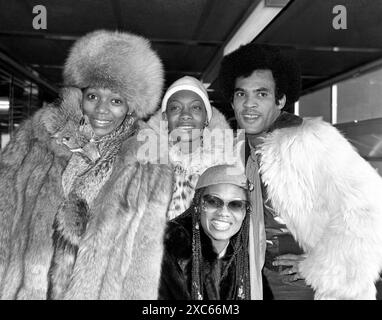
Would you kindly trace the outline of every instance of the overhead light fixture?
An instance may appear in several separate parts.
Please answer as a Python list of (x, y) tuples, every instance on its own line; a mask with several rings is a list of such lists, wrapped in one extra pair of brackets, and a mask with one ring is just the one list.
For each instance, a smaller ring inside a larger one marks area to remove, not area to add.
[(10, 105), (9, 104), (9, 99), (5, 97), (0, 97), (0, 112), (8, 112), (9, 110)]
[(291, 0), (254, 0), (250, 6), (246, 14), (245, 13), (238, 24), (226, 39), (226, 43), (215, 55), (203, 73), (201, 79), (205, 82), (210, 83), (215, 81), (217, 77), (222, 57), (234, 51), (242, 45), (252, 42)]
[(261, 32), (277, 15), (287, 4), (290, 0), (262, 0), (258, 4), (253, 11), (244, 22), (235, 34), (226, 45), (224, 48), (223, 54), (224, 56), (234, 51), (242, 45), (249, 43), (255, 39)]

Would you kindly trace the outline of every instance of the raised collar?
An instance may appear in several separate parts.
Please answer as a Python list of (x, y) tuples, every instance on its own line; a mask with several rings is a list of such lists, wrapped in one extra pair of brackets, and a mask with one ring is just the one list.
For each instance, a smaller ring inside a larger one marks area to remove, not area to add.
[[(278, 116), (274, 122), (266, 132), (261, 135), (263, 136), (277, 129), (279, 129), (291, 127), (298, 126), (302, 124), (303, 120), (302, 118), (293, 114), (283, 111), (282, 110), (279, 116)], [(256, 147), (252, 146), (249, 142), (248, 136), (246, 134), (245, 153), (245, 161), (247, 162), (248, 158), (251, 153), (251, 149)]]
[(302, 124), (303, 120), (302, 118), (296, 115), (284, 111), (283, 110), (275, 121), (270, 127), (267, 131), (267, 133), (269, 133), (277, 129), (298, 126)]

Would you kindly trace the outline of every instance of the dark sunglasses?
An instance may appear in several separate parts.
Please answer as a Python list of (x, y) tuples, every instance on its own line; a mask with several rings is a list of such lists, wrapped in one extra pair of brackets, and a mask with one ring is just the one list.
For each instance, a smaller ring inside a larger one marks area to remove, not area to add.
[(206, 210), (216, 210), (221, 209), (225, 206), (227, 206), (228, 210), (232, 212), (233, 213), (245, 213), (248, 208), (249, 210), (250, 206), (249, 201), (245, 200), (233, 200), (228, 202), (228, 203), (224, 201), (220, 198), (216, 196), (208, 194), (204, 194), (206, 195), (203, 195), (202, 200), (204, 206)]

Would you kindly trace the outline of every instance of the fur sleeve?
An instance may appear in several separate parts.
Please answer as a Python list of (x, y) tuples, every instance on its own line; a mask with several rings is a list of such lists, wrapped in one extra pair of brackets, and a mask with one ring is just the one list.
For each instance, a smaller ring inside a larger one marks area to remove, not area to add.
[(128, 155), (123, 154), (122, 158), (117, 160), (111, 177), (105, 184), (94, 203), (92, 211), (93, 217), (89, 223), (87, 231), (80, 246), (71, 282), (64, 299), (126, 299), (130, 300), (151, 299), (157, 299), (161, 264), (163, 251), (163, 237), (166, 221), (166, 213), (170, 200), (172, 184), (172, 171), (168, 167), (160, 165), (145, 164), (135, 161)]
[(10, 256), (11, 252), (13, 232), (15, 231), (15, 226), (21, 217), (20, 213), (29, 199), (29, 202), (35, 189), (30, 186), (36, 186), (43, 180), (43, 176), (33, 173), (39, 178), (33, 178), (29, 179), (33, 172), (33, 169), (37, 167), (47, 153), (46, 144), (38, 140), (42, 139), (41, 136), (36, 135), (36, 131), (41, 133), (45, 130), (39, 127), (39, 120), (46, 111), (46, 109), (42, 109), (36, 113), (33, 117), (25, 121), (15, 132), (12, 138), (0, 155), (0, 282), (4, 281), (3, 277), (9, 263)]
[(33, 132), (32, 127), (32, 121), (31, 119), (24, 122), (16, 131), (13, 137), (1, 152), (0, 155), (0, 168), (1, 172), (10, 166), (19, 166), (22, 162), (29, 150), (32, 136)]
[(31, 124), (31, 120), (28, 120), (18, 128), (13, 138), (2, 151), (0, 155), (0, 284), (8, 261), (9, 251), (9, 243), (11, 235), (10, 231), (12, 227), (14, 212), (14, 208), (17, 200), (16, 197), (16, 177), (17, 169), (20, 167), (30, 148)]
[(159, 300), (190, 300), (190, 294), (187, 285), (187, 276), (184, 270), (179, 266), (179, 261), (187, 261), (190, 257), (192, 250), (191, 245), (192, 237), (183, 225), (173, 220), (172, 220), (167, 223), (167, 227), (165, 231), (164, 242), (164, 250), (160, 278), (160, 283), (158, 297)]
[(307, 259), (300, 264), (300, 270), (308, 283), (314, 288), (318, 299), (375, 299), (375, 288), (373, 283), (377, 278), (382, 265), (382, 179), (366, 161), (360, 157), (350, 144), (333, 126), (318, 119), (305, 119), (301, 126), (276, 130), (265, 139), (261, 149), (261, 174), (276, 212), (278, 212), (307, 253)]
[[(4, 280), (3, 276), (9, 262), (11, 247), (16, 245), (13, 237), (21, 241), (15, 230), (18, 230), (17, 226), (20, 221), (27, 220), (26, 216), (32, 214), (40, 188), (43, 183), (48, 170), (53, 164), (55, 152), (50, 135), (49, 129), (57, 125), (57, 120), (62, 118), (57, 108), (52, 105), (38, 111), (30, 118), (22, 123), (15, 132), (11, 140), (0, 154), (0, 282)], [(20, 223), (23, 227), (27, 224)], [(28, 237), (24, 233), (22, 236)]]
[(135, 236), (133, 236), (133, 240), (130, 266), (125, 268), (125, 273), (123, 284), (124, 298), (131, 299), (157, 299), (159, 286), (162, 257), (163, 255), (163, 241), (166, 219), (166, 214), (171, 199), (172, 181), (172, 172), (169, 167), (149, 164), (140, 165), (140, 172), (136, 173), (141, 175), (141, 182), (139, 188), (136, 192), (134, 198), (134, 188), (126, 192), (127, 200), (130, 206), (129, 211), (134, 212), (137, 218), (141, 221), (137, 223)]

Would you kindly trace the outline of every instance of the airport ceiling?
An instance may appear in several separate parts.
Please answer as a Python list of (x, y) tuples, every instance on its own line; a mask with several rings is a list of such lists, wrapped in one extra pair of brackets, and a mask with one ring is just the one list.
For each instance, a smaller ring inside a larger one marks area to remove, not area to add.
[[(258, 4), (260, 0), (0, 0), (0, 64), (9, 67), (17, 66), (17, 72), (33, 71), (30, 74), (38, 78), (52, 90), (59, 87), (62, 82), (61, 76), (63, 63), (74, 40), (88, 32), (99, 29), (125, 30), (148, 37), (162, 59), (166, 72), (166, 86), (183, 75), (191, 75), (211, 83), (210, 90), (210, 97), (214, 104), (229, 113), (229, 106), (224, 102), (215, 80), (218, 66), (223, 54), (223, 48)], [(281, 45), (287, 54), (295, 56), (302, 66), (303, 88), (304, 94), (328, 84), (330, 79), (341, 79), (338, 76), (366, 65), (372, 67), (379, 63), (382, 56), (382, 1), (368, 0), (296, 0), (292, 1), (274, 0), (265, 0), (267, 5), (284, 7), (272, 22), (254, 39), (255, 42)], [(35, 16), (32, 12), (34, 5), (44, 5), (47, 10), (47, 30), (33, 30), (32, 21)], [(345, 5), (347, 17), (346, 29), (336, 30), (333, 25), (334, 14), (332, 9), (337, 5)]]

